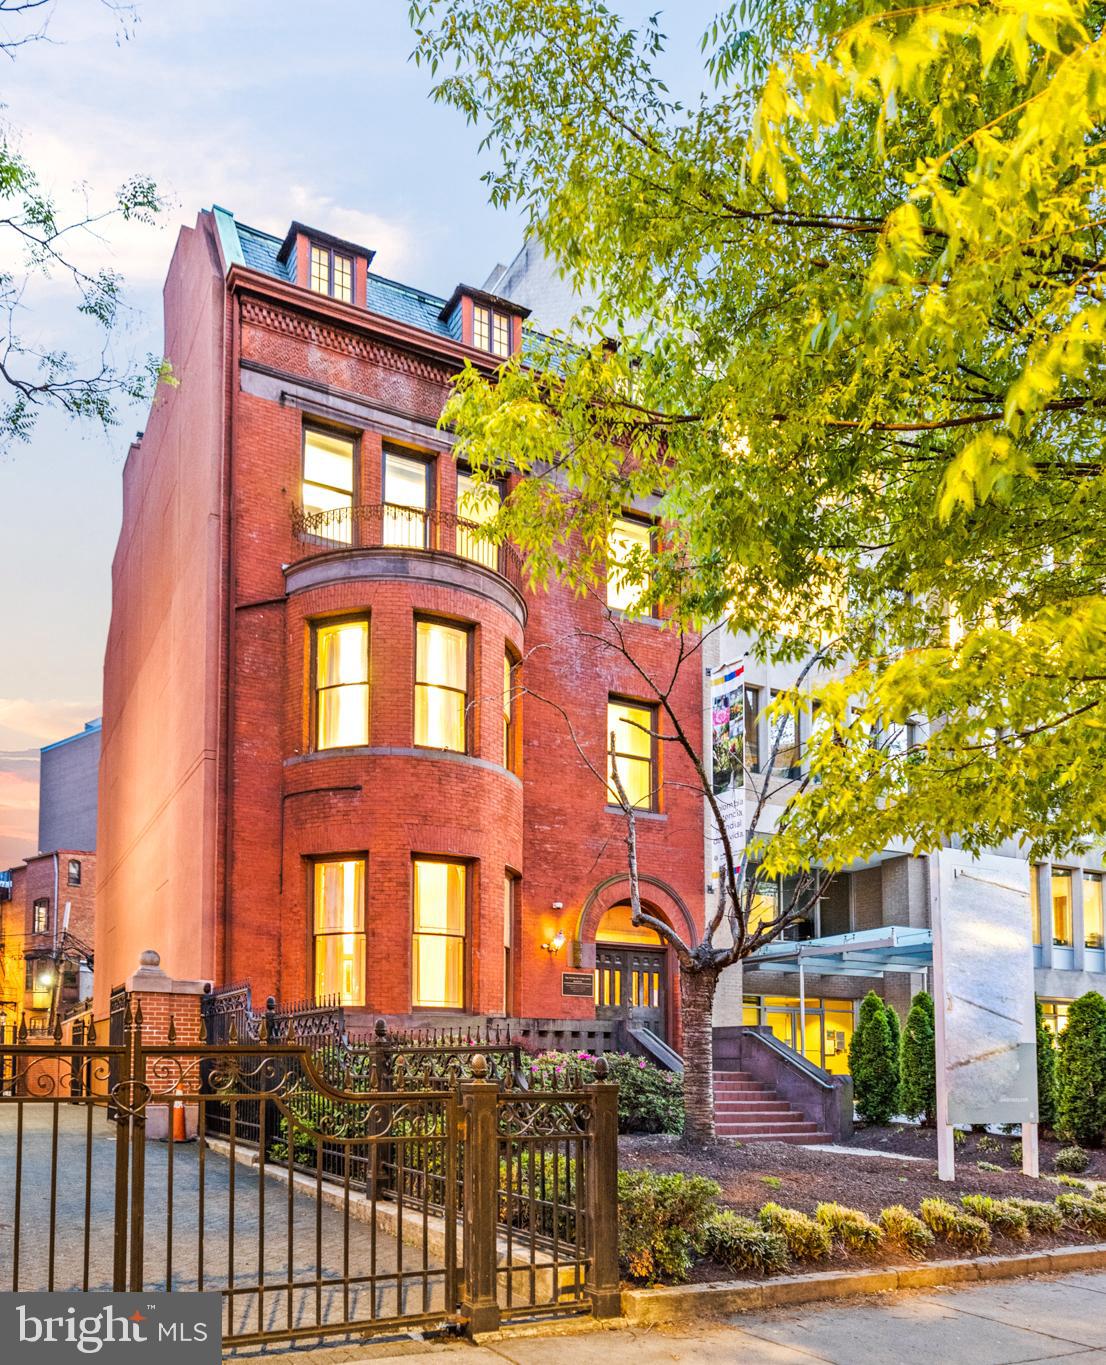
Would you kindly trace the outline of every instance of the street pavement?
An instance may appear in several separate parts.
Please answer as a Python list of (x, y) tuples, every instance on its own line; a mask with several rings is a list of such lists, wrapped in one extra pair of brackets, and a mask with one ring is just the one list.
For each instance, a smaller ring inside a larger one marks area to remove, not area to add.
[(871, 1297), (750, 1314), (678, 1328), (622, 1328), (499, 1339), (475, 1347), (459, 1342), (404, 1342), (341, 1346), (283, 1354), (280, 1365), (349, 1365), (395, 1361), (406, 1365), (604, 1365), (623, 1360), (638, 1365), (739, 1365), (809, 1365), (815, 1361), (846, 1365), (1008, 1365), (1062, 1361), (1077, 1365), (1106, 1365), (1106, 1271), (994, 1282), (961, 1288)]

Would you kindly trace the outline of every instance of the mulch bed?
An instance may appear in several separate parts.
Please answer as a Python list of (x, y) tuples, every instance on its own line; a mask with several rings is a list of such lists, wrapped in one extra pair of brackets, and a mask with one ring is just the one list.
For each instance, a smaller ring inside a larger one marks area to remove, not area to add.
[[(937, 1179), (934, 1133), (926, 1135), (934, 1146), (905, 1154), (932, 1156), (933, 1164), (818, 1151), (783, 1143), (737, 1144), (725, 1141), (688, 1150), (680, 1146), (678, 1138), (667, 1135), (632, 1135), (619, 1137), (619, 1167), (705, 1176), (720, 1183), (722, 1204), (751, 1217), (769, 1200), (812, 1214), (819, 1202), (836, 1202), (862, 1210), (874, 1219), (887, 1205), (902, 1204), (916, 1213), (921, 1199), (934, 1196), (959, 1204), (960, 1195), (977, 1193), (999, 1197), (1015, 1196), (1050, 1201), (1064, 1189), (1053, 1180), (1027, 1178), (1017, 1168), (996, 1172), (978, 1170), (974, 1159), (987, 1159), (999, 1164), (1010, 1159), (1005, 1153), (985, 1152), (973, 1159), (967, 1144), (957, 1149), (956, 1180), (947, 1183)], [(1066, 1226), (1057, 1238), (1034, 1234), (1028, 1243), (995, 1236), (989, 1255), (1093, 1242), (1098, 1239)], [(883, 1258), (834, 1256), (835, 1268), (902, 1261), (902, 1255)], [(888, 1142), (900, 1140), (891, 1136), (900, 1129), (858, 1129), (853, 1146), (882, 1146), (873, 1139), (877, 1133), (888, 1133)], [(692, 1278), (698, 1281), (733, 1278), (731, 1274), (701, 1261)], [(943, 1260), (965, 1254), (938, 1241), (930, 1257)], [(1042, 1172), (1047, 1165), (1042, 1146)]]
[[(858, 1126), (848, 1145), (904, 1155), (927, 1158), (936, 1162), (936, 1129), (912, 1125)], [(1015, 1136), (959, 1130), (955, 1151), (956, 1165), (970, 1165), (974, 1170), (976, 1161), (984, 1160), (1003, 1166), (1018, 1167), (1010, 1155), (1010, 1149), (1021, 1140)], [(1052, 1172), (1055, 1155), (1061, 1148), (1072, 1145), (1048, 1136), (1040, 1138), (1040, 1168), (1043, 1174)], [(1106, 1154), (1101, 1150), (1090, 1150), (1091, 1164), (1086, 1171), (1075, 1178), (1106, 1179)]]

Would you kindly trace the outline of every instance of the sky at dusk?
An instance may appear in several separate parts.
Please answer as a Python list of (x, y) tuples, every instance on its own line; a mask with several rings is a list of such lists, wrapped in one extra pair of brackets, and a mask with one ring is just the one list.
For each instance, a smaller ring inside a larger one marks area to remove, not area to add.
[[(152, 176), (171, 204), (158, 227), (114, 224), (74, 244), (82, 265), (112, 267), (126, 276), (128, 310), (112, 346), (116, 358), (161, 352), (161, 287), (178, 229), (205, 207), (219, 203), (250, 224), (282, 235), (295, 218), (376, 249), (375, 270), (446, 295), (460, 279), (481, 280), (498, 260), (509, 261), (521, 243), (520, 219), (487, 205), (477, 133), (454, 112), (430, 101), (430, 77), (412, 64), (406, 0), (315, 0), (311, 3), (141, 0), (124, 29), (107, 3), (57, 0), (49, 15), (48, 40), (24, 46), (4, 66), (0, 118), (47, 188), (66, 204), (100, 206), (136, 172)], [(37, 747), (73, 732), (100, 712), (101, 668), (110, 608), (111, 560), (119, 526), (122, 460), (145, 414), (135, 407), (110, 435), (47, 414), (30, 441), (0, 453), (0, 630), (5, 648), (0, 683), (0, 869), (36, 849)], [(20, 328), (29, 338), (95, 356), (100, 340), (75, 318), (73, 286), (63, 281), (35, 280), (27, 291)], [(692, 97), (704, 82), (698, 43), (714, 7), (699, 0), (682, 0), (661, 13), (670, 44), (663, 71), (673, 92)], [(658, 5), (627, 0), (612, 7), (638, 24)], [(9, 34), (27, 31), (9, 19)]]

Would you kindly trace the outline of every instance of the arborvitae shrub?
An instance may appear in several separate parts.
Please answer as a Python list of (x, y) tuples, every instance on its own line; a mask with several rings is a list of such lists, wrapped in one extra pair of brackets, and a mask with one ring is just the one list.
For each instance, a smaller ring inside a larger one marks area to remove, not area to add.
[(732, 1271), (757, 1271), (766, 1275), (786, 1269), (790, 1260), (787, 1243), (781, 1234), (764, 1227), (752, 1219), (744, 1217), (727, 1208), (716, 1213), (707, 1224), (705, 1246), (708, 1254)]
[(894, 1065), (895, 1077), (895, 1093), (893, 1110), (895, 1114), (901, 1113), (901, 1047), (902, 1027), (897, 1011), (890, 1002), (885, 1001), (884, 1006), (891, 1043), (891, 1053)]
[(828, 1258), (831, 1251), (831, 1238), (828, 1229), (800, 1211), (769, 1202), (760, 1210), (759, 1221), (763, 1227), (782, 1236), (792, 1257), (802, 1260), (820, 1260)]
[(932, 1125), (936, 1115), (936, 1079), (934, 1002), (927, 992), (919, 992), (913, 998), (902, 1037), (901, 1056), (900, 1104), (904, 1113), (910, 1117), (921, 1117), (925, 1125)]
[(920, 1213), (923, 1220), (936, 1236), (955, 1246), (972, 1251), (984, 1251), (991, 1245), (991, 1233), (988, 1224), (981, 1218), (960, 1209), (941, 1198), (928, 1198), (921, 1201)]
[(917, 1260), (923, 1258), (934, 1242), (934, 1234), (917, 1215), (901, 1205), (893, 1205), (881, 1211), (879, 1221), (888, 1245), (906, 1252)]
[(873, 990), (863, 1000), (849, 1050), (849, 1062), (857, 1111), (865, 1121), (875, 1124), (886, 1124), (895, 1113), (898, 1084), (897, 1059), (894, 1055), (890, 1028), (883, 1002)]
[(1039, 997), (1035, 997), (1038, 1104), (1038, 1122), (1044, 1128), (1051, 1129), (1055, 1128), (1056, 1104), (1056, 1049), (1053, 1035), (1044, 1025), (1043, 1007)]
[(1056, 1072), (1056, 1128), (1065, 1136), (1084, 1146), (1101, 1146), (1106, 1128), (1106, 998), (1092, 990), (1070, 1004), (1067, 1027), (1060, 1036)]
[(834, 1202), (818, 1204), (815, 1213), (815, 1220), (826, 1227), (834, 1241), (839, 1243), (847, 1251), (861, 1253), (878, 1249), (884, 1238), (883, 1230), (863, 1212)]

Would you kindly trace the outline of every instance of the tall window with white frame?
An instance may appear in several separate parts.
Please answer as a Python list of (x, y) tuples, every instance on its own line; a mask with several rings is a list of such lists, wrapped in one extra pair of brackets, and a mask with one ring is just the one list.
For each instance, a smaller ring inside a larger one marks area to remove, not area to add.
[(309, 283), (313, 291), (346, 302), (353, 302), (353, 262), (350, 256), (325, 246), (313, 243), (310, 248), (310, 260)]
[(1083, 872), (1083, 898), (1084, 942), (1087, 949), (1100, 950), (1104, 948), (1104, 921), (1103, 878), (1101, 873)]
[(317, 624), (315, 628), (315, 748), (319, 750), (367, 745), (369, 733), (369, 621), (362, 618)]
[(306, 427), (303, 436), (303, 476), (301, 498), (303, 514), (309, 519), (307, 533), (344, 544), (352, 544), (352, 518), (356, 444), (352, 438), (316, 428)]
[(468, 875), (467, 864), (417, 856), (413, 862), (413, 891), (412, 1005), (416, 1008), (438, 1008), (463, 1009), (465, 1002), (465, 957)]
[(1070, 869), (1053, 867), (1051, 874), (1051, 882), (1053, 946), (1070, 947), (1073, 943), (1072, 873)]
[(468, 648), (469, 629), (439, 621), (420, 619), (416, 621), (416, 655), (414, 717), (414, 742), (417, 746), (467, 753)]
[(67, 878), (68, 885), (73, 886), (77, 886), (81, 885), (82, 873), (82, 867), (80, 859), (68, 859)]
[[(658, 805), (656, 752), (657, 710), (654, 706), (613, 697), (608, 701), (606, 739), (608, 775), (608, 804), (619, 805), (619, 799), (614, 780), (616, 770), (630, 805), (639, 810), (655, 811)], [(614, 755), (611, 754), (610, 735), (614, 733)]]
[(493, 519), (499, 510), (501, 498), (499, 487), (494, 483), (477, 484), (471, 475), (460, 472), (457, 483), (457, 511), (459, 520), (457, 528), (456, 548), (459, 555), (493, 570), (497, 569), (499, 547), (495, 543), (480, 536), (475, 528), (484, 525)]
[(431, 466), (426, 459), (386, 447), (383, 459), (383, 478), (384, 508), (382, 537), (383, 545), (423, 549), (429, 545), (429, 525)]
[(362, 858), (344, 858), (316, 861), (313, 866), (313, 926), (316, 1000), (335, 998), (339, 1004), (347, 1006), (365, 1005), (365, 865)]
[(607, 577), (606, 599), (608, 607), (625, 612), (635, 611), (648, 597), (652, 580), (647, 572), (644, 578), (631, 571), (634, 564), (640, 565), (640, 557), (652, 554), (654, 528), (650, 522), (635, 518), (621, 517), (614, 520), (608, 538)]

